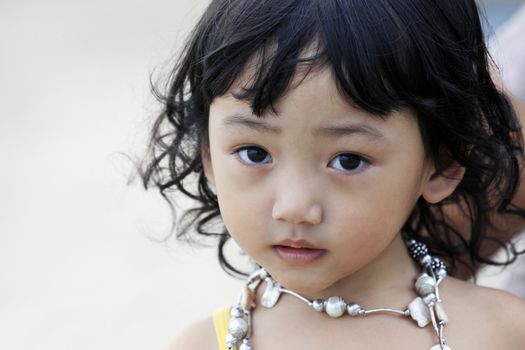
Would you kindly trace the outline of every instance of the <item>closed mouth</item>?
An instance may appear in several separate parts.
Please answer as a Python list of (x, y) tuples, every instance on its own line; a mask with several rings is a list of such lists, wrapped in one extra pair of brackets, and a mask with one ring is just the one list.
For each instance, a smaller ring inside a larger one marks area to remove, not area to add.
[(280, 258), (289, 263), (294, 264), (304, 264), (312, 262), (316, 260), (325, 254), (328, 251), (324, 249), (309, 248), (301, 247), (297, 248), (284, 245), (274, 245), (273, 247)]

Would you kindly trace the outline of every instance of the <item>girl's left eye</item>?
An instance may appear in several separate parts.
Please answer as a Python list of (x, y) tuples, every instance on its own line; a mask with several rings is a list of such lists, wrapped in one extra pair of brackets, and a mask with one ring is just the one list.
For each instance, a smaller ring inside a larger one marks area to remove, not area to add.
[(269, 153), (263, 149), (259, 147), (253, 146), (246, 146), (248, 147), (243, 147), (235, 151), (242, 162), (249, 165), (257, 165), (271, 163), (271, 157)]
[(345, 154), (340, 154), (335, 157), (330, 161), (329, 166), (341, 171), (346, 172), (354, 172), (359, 170), (367, 164), (367, 161), (362, 157), (354, 154), (348, 153), (343, 153)]

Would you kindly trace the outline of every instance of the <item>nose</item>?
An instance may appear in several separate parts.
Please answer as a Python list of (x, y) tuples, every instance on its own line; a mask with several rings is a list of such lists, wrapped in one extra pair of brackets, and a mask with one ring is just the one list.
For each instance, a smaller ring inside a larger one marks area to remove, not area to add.
[(272, 209), (272, 219), (279, 221), (284, 221), (295, 224), (309, 224), (316, 225), (321, 223), (323, 215), (322, 208), (316, 199), (312, 189), (312, 184), (307, 185), (303, 183), (303, 185), (296, 183), (292, 184), (288, 183), (281, 186), (277, 193), (275, 202)]

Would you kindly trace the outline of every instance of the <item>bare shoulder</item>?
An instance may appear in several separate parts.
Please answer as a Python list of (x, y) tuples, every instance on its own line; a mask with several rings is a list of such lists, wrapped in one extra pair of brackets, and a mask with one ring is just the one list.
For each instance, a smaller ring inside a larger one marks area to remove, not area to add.
[(218, 349), (212, 317), (208, 317), (191, 324), (179, 332), (171, 342), (164, 350), (181, 350), (204, 349)]
[(447, 326), (447, 331), (455, 341), (449, 344), (462, 344), (461, 348), (471, 348), (486, 349), (522, 349), (525, 342), (525, 301), (507, 292), (491, 288), (483, 287), (449, 277), (440, 288), (444, 305), (449, 315), (450, 322)]

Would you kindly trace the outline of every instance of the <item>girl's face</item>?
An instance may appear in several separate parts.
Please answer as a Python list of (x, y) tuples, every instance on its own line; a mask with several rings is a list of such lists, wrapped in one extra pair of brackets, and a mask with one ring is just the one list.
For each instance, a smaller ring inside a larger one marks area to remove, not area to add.
[[(215, 187), (223, 220), (232, 237), (243, 250), (282, 284), (299, 292), (321, 291), (369, 264), (384, 251), (398, 234), (430, 177), (434, 167), (426, 159), (422, 141), (415, 116), (408, 110), (394, 113), (383, 120), (348, 105), (339, 94), (329, 70), (309, 74), (297, 87), (291, 89), (275, 106), (279, 116), (267, 114), (263, 119), (253, 115), (248, 103), (235, 99), (230, 93), (215, 99), (210, 107), (209, 124), (209, 152), (204, 152), (204, 167), (209, 180)], [(300, 254), (303, 250), (280, 248), (289, 245), (320, 249), (311, 254), (309, 259)]]

